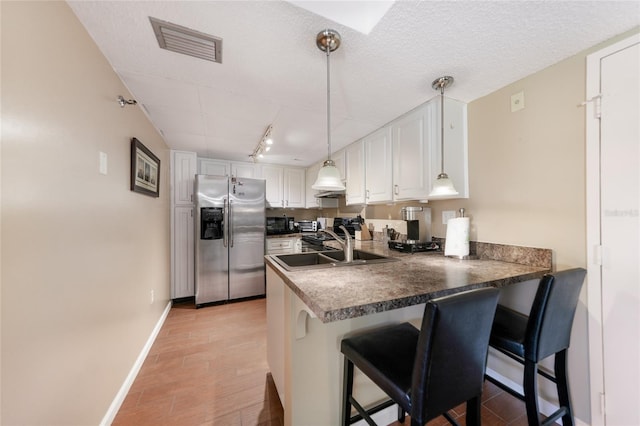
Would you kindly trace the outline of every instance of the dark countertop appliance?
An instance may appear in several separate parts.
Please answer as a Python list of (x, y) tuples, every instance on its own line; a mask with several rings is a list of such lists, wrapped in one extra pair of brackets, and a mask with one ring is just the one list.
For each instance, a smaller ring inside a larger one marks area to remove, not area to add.
[(404, 240), (397, 240), (389, 241), (388, 245), (390, 249), (410, 253), (432, 251), (441, 251), (439, 244), (432, 242), (431, 229), (431, 212), (430, 208), (406, 206), (401, 209), (402, 219), (406, 221), (407, 227), (407, 238)]
[(421, 242), (405, 240), (397, 241), (389, 241), (388, 244), (389, 248), (398, 251), (408, 253), (425, 252), (434, 251), (436, 252), (442, 250), (439, 244), (435, 242)]
[(355, 218), (334, 218), (333, 223), (333, 232), (337, 233), (340, 236), (342, 236), (344, 232), (340, 228), (340, 226), (344, 226), (352, 237), (355, 237), (355, 231), (360, 229), (362, 221), (363, 220), (359, 217)]
[(292, 217), (279, 216), (275, 217), (266, 217), (266, 235), (278, 235), (295, 233), (296, 232), (294, 224), (296, 220)]

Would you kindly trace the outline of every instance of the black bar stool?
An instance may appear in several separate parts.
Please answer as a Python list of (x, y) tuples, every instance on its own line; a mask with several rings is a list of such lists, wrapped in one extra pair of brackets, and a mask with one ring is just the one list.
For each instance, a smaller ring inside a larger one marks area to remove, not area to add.
[[(462, 293), (429, 301), (426, 305), (420, 331), (408, 323), (386, 327), (342, 340), (341, 350), (345, 357), (343, 391), (342, 424), (347, 425), (363, 418), (371, 425), (376, 425), (370, 415), (395, 403), (399, 405), (399, 420), (404, 422), (405, 412), (410, 414), (412, 426), (422, 426), (428, 421), (441, 415), (456, 424), (446, 412), (462, 403), (467, 402), (467, 424), (480, 425), (480, 399), (483, 386), (490, 331), (496, 308), (499, 291), (491, 287)], [(391, 401), (366, 410), (352, 397), (354, 365), (365, 374), (390, 397)], [(359, 415), (351, 417), (351, 405), (358, 411)]]
[[(487, 379), (512, 395), (525, 401), (528, 421), (529, 425), (551, 424), (561, 417), (564, 426), (573, 425), (574, 421), (570, 398), (567, 370), (567, 349), (569, 348), (572, 325), (580, 291), (587, 271), (581, 268), (544, 275), (540, 282), (528, 317), (499, 304), (490, 337), (490, 346), (524, 365), (524, 396), (488, 375)], [(558, 410), (541, 423), (539, 413), (537, 387), (537, 373), (556, 384), (560, 406)], [(538, 362), (555, 354), (554, 371), (555, 376), (538, 369)]]

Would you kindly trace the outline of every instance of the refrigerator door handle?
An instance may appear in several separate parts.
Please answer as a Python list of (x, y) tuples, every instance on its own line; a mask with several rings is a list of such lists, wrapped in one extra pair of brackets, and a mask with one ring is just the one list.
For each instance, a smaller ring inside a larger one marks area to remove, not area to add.
[(223, 208), (223, 224), (224, 228), (222, 233), (223, 235), (223, 245), (225, 248), (228, 247), (228, 238), (227, 238), (229, 226), (228, 216), (229, 216), (227, 200), (226, 196), (223, 200), (224, 203)]
[(228, 216), (229, 224), (228, 228), (229, 236), (229, 243), (230, 247), (234, 247), (233, 232), (233, 212), (232, 205), (233, 201), (229, 199), (229, 212)]

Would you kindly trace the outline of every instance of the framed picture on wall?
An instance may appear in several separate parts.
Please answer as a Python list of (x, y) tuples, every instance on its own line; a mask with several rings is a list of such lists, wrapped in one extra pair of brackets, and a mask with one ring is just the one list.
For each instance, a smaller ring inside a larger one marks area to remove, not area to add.
[(131, 190), (136, 192), (155, 197), (159, 197), (160, 177), (160, 160), (146, 147), (135, 137), (131, 139)]

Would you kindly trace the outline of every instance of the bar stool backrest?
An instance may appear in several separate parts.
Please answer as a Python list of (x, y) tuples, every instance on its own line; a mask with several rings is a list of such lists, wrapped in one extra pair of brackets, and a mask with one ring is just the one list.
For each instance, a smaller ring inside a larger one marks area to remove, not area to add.
[(432, 300), (426, 305), (417, 347), (412, 379), (411, 414), (421, 425), (455, 406), (481, 394), (485, 370), (490, 332), (497, 304), (498, 290), (494, 288), (486, 288)]
[(524, 344), (525, 358), (536, 363), (549, 356), (569, 347), (572, 325), (580, 293), (586, 274), (586, 270), (582, 268), (577, 268), (545, 275), (540, 281), (529, 316)]

